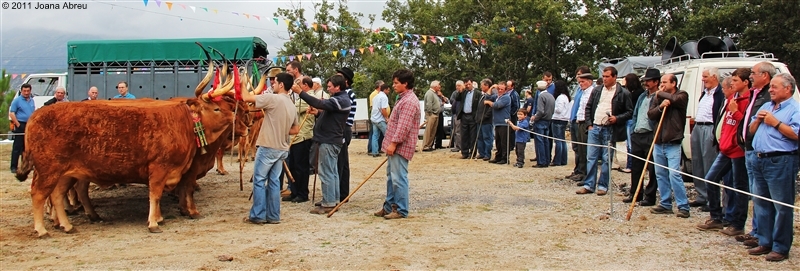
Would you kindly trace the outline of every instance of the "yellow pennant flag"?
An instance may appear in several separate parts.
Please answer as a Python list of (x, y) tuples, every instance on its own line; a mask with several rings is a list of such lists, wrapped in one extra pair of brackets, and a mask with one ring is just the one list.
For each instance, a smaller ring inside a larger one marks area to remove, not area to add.
[(421, 40), (423, 44), (426, 44), (427, 40), (425, 39), (423, 39)]
[(318, 27), (318, 24), (317, 23), (313, 23), (312, 26), (315, 31), (317, 31)]
[(332, 51), (332, 53), (334, 56), (335, 57), (339, 56), (338, 55), (338, 51)]
[(165, 2), (166, 6), (167, 4), (168, 10), (171, 10), (173, 3), (171, 2)]
[(425, 41), (427, 38), (427, 36), (425, 35), (420, 35), (422, 36), (422, 40)]
[(244, 16), (249, 19), (250, 15), (249, 14), (243, 13)]
[(394, 44), (395, 47), (400, 47), (401, 44), (399, 43)]
[(515, 30), (516, 28), (515, 27), (511, 27), (509, 28), (513, 34), (514, 32), (515, 34)]
[(296, 55), (296, 59), (297, 58), (299, 62), (302, 62), (302, 56), (303, 56), (301, 53), (300, 55)]
[(218, 10), (217, 9), (213, 9), (214, 13), (217, 14), (218, 12)]
[(359, 49), (360, 53), (363, 54), (364, 54), (364, 50), (366, 50), (362, 47), (360, 48)]
[(291, 25), (290, 20), (286, 19), (284, 20), (288, 27), (289, 26)]
[(27, 74), (25, 73), (24, 73), (20, 75), (23, 80), (25, 78)]

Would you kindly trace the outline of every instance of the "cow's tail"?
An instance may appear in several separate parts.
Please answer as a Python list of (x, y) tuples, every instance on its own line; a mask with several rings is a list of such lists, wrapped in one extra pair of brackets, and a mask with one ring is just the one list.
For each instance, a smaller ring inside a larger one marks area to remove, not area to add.
[(23, 156), (20, 167), (17, 170), (15, 175), (18, 181), (23, 182), (28, 178), (28, 176), (33, 169), (33, 160), (32, 162), (33, 157), (32, 157), (31, 153), (26, 150)]

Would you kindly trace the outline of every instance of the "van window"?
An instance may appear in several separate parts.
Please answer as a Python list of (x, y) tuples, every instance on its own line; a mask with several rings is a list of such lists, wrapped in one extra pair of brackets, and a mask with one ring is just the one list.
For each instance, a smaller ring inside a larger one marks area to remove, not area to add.
[(678, 72), (680, 73), (672, 73), (675, 75), (677, 82), (676, 88), (679, 89), (681, 89), (681, 84), (683, 80), (684, 74), (683, 72)]
[(52, 96), (58, 84), (58, 77), (42, 77), (40, 78), (31, 78), (28, 82), (31, 86), (33, 96)]

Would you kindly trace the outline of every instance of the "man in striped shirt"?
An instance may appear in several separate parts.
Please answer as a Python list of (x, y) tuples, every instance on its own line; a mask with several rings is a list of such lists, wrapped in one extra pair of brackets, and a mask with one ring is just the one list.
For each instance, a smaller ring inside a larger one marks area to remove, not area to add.
[(354, 73), (351, 69), (344, 67), (336, 70), (337, 74), (341, 75), (345, 78), (346, 86), (344, 90), (349, 98), (351, 103), (350, 113), (349, 113), (344, 131), (344, 144), (339, 154), (338, 165), (340, 192), (340, 201), (343, 201), (349, 194), (350, 173), (348, 148), (352, 138), (352, 128), (357, 107), (355, 94), (352, 88)]
[(388, 156), (387, 175), (387, 190), (386, 199), (381, 210), (373, 214), (388, 219), (404, 218), (408, 216), (409, 187), (408, 172), (408, 163), (412, 159), (418, 138), (418, 130), (421, 114), (418, 100), (414, 92), (414, 76), (412, 71), (405, 69), (394, 71), (392, 78), (394, 89), (400, 98), (391, 114), (382, 147)]

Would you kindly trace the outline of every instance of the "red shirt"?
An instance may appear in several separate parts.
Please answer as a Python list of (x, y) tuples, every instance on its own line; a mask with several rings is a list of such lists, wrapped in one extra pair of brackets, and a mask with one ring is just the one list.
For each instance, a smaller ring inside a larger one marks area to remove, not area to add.
[(417, 97), (412, 89), (410, 89), (400, 95), (400, 100), (396, 103), (394, 108), (391, 113), (382, 146), (385, 151), (391, 143), (398, 143), (394, 152), (410, 161), (414, 154), (418, 138), (418, 131), (420, 124), (421, 113)]
[[(737, 138), (740, 134), (738, 129), (743, 125), (744, 112), (747, 108), (749, 104), (749, 92), (745, 92), (744, 96), (739, 96), (736, 94), (729, 99), (728, 104), (730, 103), (730, 100), (735, 99), (738, 107), (737, 111), (732, 113), (726, 109), (722, 119), (719, 143), (719, 148), (721, 153), (731, 159), (740, 158), (745, 155), (744, 150), (739, 146)], [(747, 127), (742, 128), (747, 130)]]

